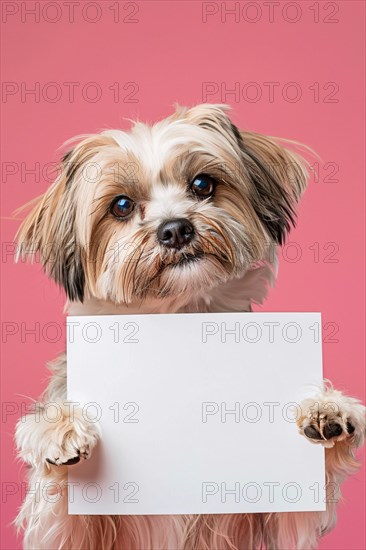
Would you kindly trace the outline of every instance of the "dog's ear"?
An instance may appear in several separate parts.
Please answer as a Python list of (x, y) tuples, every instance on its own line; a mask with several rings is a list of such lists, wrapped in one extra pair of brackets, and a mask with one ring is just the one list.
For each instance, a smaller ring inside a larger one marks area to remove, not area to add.
[(77, 204), (76, 196), (77, 188), (77, 179), (82, 177), (82, 169), (86, 162), (91, 159), (105, 143), (106, 139), (100, 135), (83, 136), (84, 139), (63, 157), (58, 176), (49, 189), (41, 196), (32, 201), (22, 209), (31, 207), (32, 209), (21, 225), (15, 238), (18, 243), (17, 257), (33, 257), (38, 253), (46, 273), (64, 288), (69, 299), (83, 301), (85, 289), (85, 276), (83, 266), (83, 252), (77, 240), (75, 223)]
[(85, 274), (83, 266), (87, 258), (88, 251), (78, 241), (76, 222), (77, 218), (84, 206), (82, 198), (78, 200), (78, 190), (83, 183), (88, 185), (88, 163), (95, 168), (94, 158), (103, 149), (115, 144), (114, 140), (106, 134), (96, 134), (75, 138), (79, 141), (62, 159), (59, 175), (47, 192), (27, 205), (33, 208), (21, 225), (16, 236), (18, 244), (18, 257), (34, 256), (38, 252), (46, 273), (64, 288), (69, 299), (83, 301), (85, 290)]
[(31, 207), (33, 208), (22, 223), (15, 238), (18, 243), (17, 257), (33, 257), (38, 253), (46, 273), (64, 288), (69, 299), (83, 301), (85, 280), (80, 248), (77, 243), (75, 232), (75, 215), (76, 203), (72, 200), (73, 192), (71, 184), (73, 173), (76, 168), (72, 166), (73, 153), (71, 150), (63, 159), (58, 177), (48, 190), (41, 196), (32, 201), (24, 208)]
[(283, 244), (291, 226), (295, 226), (296, 218), (296, 206), (307, 185), (308, 175), (308, 164), (301, 156), (282, 145), (280, 141), (263, 135), (251, 132), (241, 132), (234, 126), (233, 131), (237, 138), (242, 154), (244, 168), (253, 183), (253, 205), (258, 216), (273, 241), (278, 244)]

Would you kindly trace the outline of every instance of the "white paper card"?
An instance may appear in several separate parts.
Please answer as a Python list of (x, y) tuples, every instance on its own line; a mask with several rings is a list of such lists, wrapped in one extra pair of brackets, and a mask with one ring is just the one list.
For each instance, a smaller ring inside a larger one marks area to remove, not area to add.
[(68, 399), (80, 403), (86, 418), (99, 420), (102, 430), (102, 439), (89, 459), (69, 468), (69, 514), (189, 514), (325, 510), (325, 490), (324, 451), (321, 446), (312, 444), (298, 433), (296, 424), (297, 404), (313, 393), (322, 381), (321, 318), (319, 313), (219, 313), (215, 314), (181, 314), (76, 317), (68, 317)]

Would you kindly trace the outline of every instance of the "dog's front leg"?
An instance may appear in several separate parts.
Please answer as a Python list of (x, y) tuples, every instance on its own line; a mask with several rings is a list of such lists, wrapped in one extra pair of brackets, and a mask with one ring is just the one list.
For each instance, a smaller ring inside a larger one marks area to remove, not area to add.
[(355, 457), (355, 449), (363, 445), (365, 438), (366, 424), (365, 413), (366, 409), (358, 399), (344, 395), (341, 391), (335, 390), (329, 382), (325, 381), (322, 390), (312, 398), (304, 400), (301, 404), (301, 415), (297, 422), (300, 433), (306, 437), (309, 441), (323, 445), (325, 449), (326, 497), (326, 511), (318, 514), (319, 523), (317, 529), (323, 536), (334, 526), (336, 519), (336, 506), (341, 497), (341, 484), (345, 478), (352, 474), (358, 469), (359, 465)]
[(99, 438), (100, 434), (99, 426), (95, 422), (91, 422), (84, 414), (82, 410), (66, 400), (66, 363), (65, 356), (62, 356), (50, 365), (53, 375), (41, 402), (34, 404), (27, 415), (23, 416), (17, 423), (15, 438), (20, 457), (32, 466), (38, 466), (50, 464), (55, 465), (71, 465), (89, 457)]
[(303, 550), (317, 549), (319, 538), (326, 533), (334, 526), (336, 518), (336, 505), (341, 496), (340, 486), (343, 480), (357, 469), (359, 465), (355, 458), (355, 449), (363, 444), (365, 435), (365, 408), (357, 399), (343, 395), (340, 391), (334, 390), (331, 384), (325, 382), (323, 389), (311, 398), (306, 399), (301, 403), (297, 421), (300, 433), (313, 443), (321, 444), (325, 447), (326, 491), (326, 510), (319, 512), (297, 512), (270, 514), (266, 520), (266, 526), (264, 534), (265, 543), (268, 550), (281, 548)]

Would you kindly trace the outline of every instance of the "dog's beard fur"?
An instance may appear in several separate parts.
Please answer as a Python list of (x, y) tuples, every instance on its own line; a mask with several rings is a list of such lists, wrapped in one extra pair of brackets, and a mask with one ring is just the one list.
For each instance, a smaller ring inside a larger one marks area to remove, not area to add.
[[(295, 205), (306, 185), (306, 162), (271, 138), (247, 132), (240, 133), (227, 116), (225, 106), (203, 105), (188, 109), (178, 109), (175, 114), (151, 127), (137, 122), (129, 133), (113, 130), (85, 137), (65, 156), (60, 173), (54, 184), (40, 199), (18, 233), (20, 255), (39, 252), (46, 271), (65, 289), (70, 301), (82, 301), (90, 297), (119, 304), (144, 303), (154, 300), (164, 301), (179, 294), (182, 305), (202, 297), (207, 301), (212, 291), (227, 282), (244, 276), (253, 266), (266, 260), (270, 243), (281, 244), (295, 218)], [(186, 218), (194, 225), (195, 238), (180, 250), (166, 248), (157, 240), (157, 229), (164, 220)], [(193, 195), (189, 187), (197, 174), (207, 174), (217, 182), (213, 197), (202, 200)], [(126, 195), (135, 201), (136, 206), (130, 217), (124, 221), (115, 218), (110, 211), (111, 202), (119, 195)]]
[[(189, 297), (203, 292), (207, 293), (213, 287), (233, 276), (250, 263), (250, 256), (245, 250), (245, 234), (240, 235), (240, 226), (228, 218), (223, 211), (221, 220), (210, 218), (210, 211), (215, 210), (208, 205), (197, 205), (188, 216), (196, 229), (196, 238), (182, 250), (168, 249), (156, 244), (156, 224), (152, 223), (135, 231), (130, 237), (120, 239), (101, 257), (102, 275), (97, 275), (94, 293), (99, 296), (117, 302), (129, 303), (135, 299), (144, 301), (153, 296), (162, 299), (178, 293)], [(235, 252), (228, 229), (232, 231), (232, 235), (237, 234), (237, 242), (241, 244), (242, 252)]]

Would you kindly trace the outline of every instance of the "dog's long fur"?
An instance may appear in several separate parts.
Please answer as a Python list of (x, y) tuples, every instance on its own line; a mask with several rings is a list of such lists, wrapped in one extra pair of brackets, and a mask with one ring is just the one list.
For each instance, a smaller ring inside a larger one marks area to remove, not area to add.
[[(230, 121), (225, 106), (203, 104), (190, 109), (180, 108), (170, 117), (152, 126), (136, 123), (129, 132), (109, 130), (96, 135), (83, 136), (64, 157), (60, 173), (51, 188), (33, 204), (33, 208), (18, 232), (19, 256), (39, 254), (46, 272), (66, 290), (68, 315), (181, 312), (250, 311), (252, 302), (261, 303), (275, 279), (277, 271), (274, 245), (281, 245), (295, 219), (295, 207), (306, 187), (307, 169), (305, 160), (278, 141), (252, 132), (240, 132)], [(24, 549), (122, 550), (175, 549), (189, 550), (284, 549), (315, 549), (319, 537), (333, 527), (335, 520), (335, 492), (343, 479), (357, 468), (353, 450), (363, 443), (365, 431), (365, 410), (358, 400), (343, 395), (327, 385), (316, 395), (302, 404), (302, 415), (298, 422), (299, 431), (311, 441), (326, 446), (326, 470), (329, 498), (326, 512), (188, 516), (69, 516), (67, 512), (67, 462), (77, 454), (86, 458), (101, 437), (97, 426), (87, 422), (77, 411), (72, 423), (66, 406), (66, 359), (63, 355), (50, 365), (52, 376), (40, 403), (17, 423), (16, 440), (20, 455), (29, 465), (30, 490), (15, 522), (24, 530)], [(182, 248), (167, 247), (157, 240), (157, 231), (163, 222), (172, 219), (188, 219), (194, 227), (194, 238)], [(207, 198), (196, 196), (191, 184), (200, 173), (215, 181), (215, 191)], [(121, 194), (134, 201), (134, 209), (127, 219), (115, 218), (110, 207)], [(56, 424), (42, 420), (42, 408), (49, 402), (58, 403), (63, 412)], [(340, 425), (342, 432), (335, 435), (330, 429)], [(327, 408), (330, 402), (337, 405), (336, 410)]]

